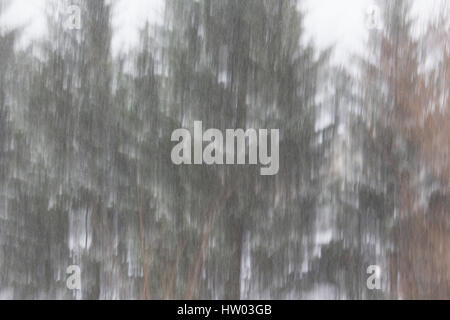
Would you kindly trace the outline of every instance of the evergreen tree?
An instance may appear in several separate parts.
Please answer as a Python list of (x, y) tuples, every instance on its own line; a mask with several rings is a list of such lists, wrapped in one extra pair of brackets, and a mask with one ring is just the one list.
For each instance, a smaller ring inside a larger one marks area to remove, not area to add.
[[(185, 250), (190, 260), (185, 264), (191, 267), (186, 297), (221, 297), (225, 298), (264, 297), (286, 297), (300, 294), (300, 270), (288, 266), (300, 266), (310, 246), (308, 231), (314, 222), (316, 183), (311, 179), (313, 161), (321, 159), (312, 145), (314, 137), (315, 104), (318, 70), (326, 57), (316, 60), (313, 47), (302, 45), (302, 17), (297, 8), (297, 1), (274, 2), (270, 1), (167, 1), (166, 24), (171, 31), (166, 38), (168, 80), (164, 89), (163, 98), (169, 113), (185, 127), (192, 127), (193, 120), (202, 120), (204, 128), (217, 128), (223, 130), (230, 128), (282, 128), (280, 140), (280, 173), (275, 177), (260, 177), (254, 167), (220, 167), (178, 169), (184, 176), (186, 195), (195, 189), (197, 194), (186, 196), (185, 214), (196, 228), (189, 233), (192, 240)], [(243, 270), (243, 261), (251, 261), (250, 270)], [(279, 270), (280, 265), (286, 266)]]

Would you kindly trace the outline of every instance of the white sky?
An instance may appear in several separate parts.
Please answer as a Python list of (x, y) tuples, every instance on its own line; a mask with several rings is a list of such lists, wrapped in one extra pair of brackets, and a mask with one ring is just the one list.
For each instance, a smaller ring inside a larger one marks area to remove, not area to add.
[[(372, 4), (374, 0), (305, 0), (302, 6), (307, 12), (305, 24), (308, 38), (313, 40), (320, 49), (335, 44), (334, 62), (345, 62), (351, 58), (351, 53), (357, 52), (362, 49), (367, 32), (365, 25), (366, 13), (367, 8)], [(114, 13), (113, 25), (116, 32), (113, 43), (114, 52), (129, 48), (137, 42), (137, 30), (144, 24), (147, 19), (151, 21), (160, 21), (163, 13), (163, 0), (118, 0)], [(0, 18), (0, 26), (25, 26), (24, 43), (27, 39), (41, 36), (45, 31), (45, 21), (42, 13), (44, 9), (46, 0), (12, 0), (12, 5)], [(424, 25), (429, 17), (439, 9), (441, 2), (446, 0), (414, 0), (414, 15), (418, 17), (420, 25)]]

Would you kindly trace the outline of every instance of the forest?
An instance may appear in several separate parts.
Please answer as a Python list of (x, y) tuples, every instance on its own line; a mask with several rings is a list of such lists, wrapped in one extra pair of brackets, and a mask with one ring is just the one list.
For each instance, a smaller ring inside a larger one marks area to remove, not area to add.
[[(414, 0), (375, 0), (383, 24), (370, 30), (362, 53), (353, 55), (350, 65), (332, 63), (333, 47), (322, 49), (306, 37), (304, 24), (308, 14), (297, 0), (164, 0), (161, 23), (146, 23), (139, 31), (139, 44), (116, 55), (112, 49), (114, 0), (46, 0), (45, 17), (47, 33), (24, 46), (19, 46), (24, 28), (4, 26), (1, 19), (15, 0), (0, 0), (0, 294), (0, 299), (79, 299), (83, 300), (144, 299), (450, 299), (450, 23), (450, 5), (445, 3), (437, 16), (421, 28), (413, 12)], [(249, 161), (242, 152), (235, 165), (181, 165), (172, 161), (173, 133), (181, 127), (192, 133), (199, 120), (205, 129), (231, 130), (279, 130), (278, 141), (266, 137), (272, 151), (278, 151), (278, 171), (267, 176), (260, 173), (268, 165)], [(81, 21), (62, 19), (61, 6), (78, 8)], [(66, 282), (74, 265), (80, 269), (80, 286), (74, 289)]]

